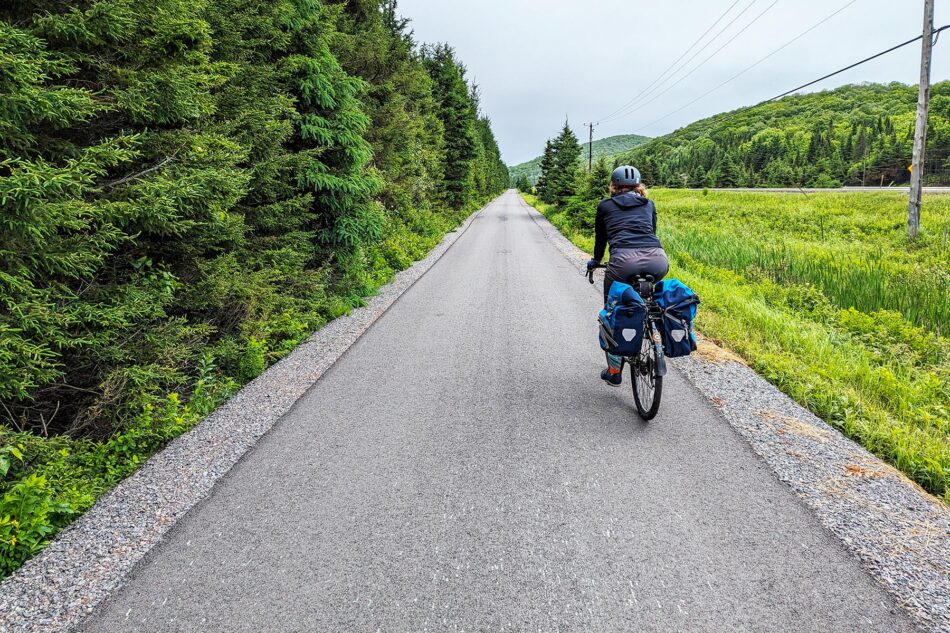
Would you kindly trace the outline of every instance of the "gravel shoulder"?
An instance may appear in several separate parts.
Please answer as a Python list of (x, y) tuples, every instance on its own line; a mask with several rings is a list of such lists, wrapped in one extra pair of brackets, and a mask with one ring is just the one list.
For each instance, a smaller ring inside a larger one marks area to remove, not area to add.
[(215, 485), (398, 299), (438, 261), (470, 226), (478, 211), (442, 240), (426, 257), (400, 273), (361, 308), (331, 322), (200, 423), (195, 429), (170, 443), (53, 540), (45, 550), (0, 584), (0, 633), (45, 633), (71, 630), (104, 599), (123, 586), (135, 566), (185, 514), (206, 497)]
[[(699, 353), (673, 362), (722, 414), (784, 484), (788, 484), (825, 527), (855, 555), (872, 578), (893, 595), (906, 612), (926, 631), (950, 632), (950, 509), (893, 468), (792, 400), (749, 368), (736, 356), (708, 342), (702, 342)], [(590, 256), (576, 247), (537, 211), (524, 202), (525, 207), (562, 254), (580, 268)]]

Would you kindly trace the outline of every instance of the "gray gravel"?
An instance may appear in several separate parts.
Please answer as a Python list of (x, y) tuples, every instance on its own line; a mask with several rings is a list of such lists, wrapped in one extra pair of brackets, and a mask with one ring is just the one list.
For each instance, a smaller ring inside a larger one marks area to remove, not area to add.
[[(673, 363), (717, 408), (783, 482), (787, 483), (820, 520), (860, 561), (863, 568), (890, 593), (924, 629), (936, 632), (950, 632), (950, 509), (899, 472), (803, 408), (749, 368), (706, 344), (701, 345), (708, 353), (678, 359)], [(525, 203), (525, 207), (558, 250), (578, 266), (589, 259), (540, 214)]]
[(670, 374), (668, 397), (658, 419), (646, 425), (635, 417), (630, 389), (611, 389), (598, 380), (603, 358), (596, 348), (594, 318), (600, 294), (582, 279), (578, 268), (556, 251), (514, 193), (489, 207), (438, 264), (396, 303), (216, 486), (212, 494), (183, 518), (135, 569), (127, 585), (107, 600), (83, 626), (86, 631), (616, 631), (910, 631), (915, 629), (890, 596), (862, 571), (857, 561), (773, 473), (715, 407), (678, 372)]
[(255, 444), (405, 291), (423, 276), (469, 227), (476, 214), (447, 236), (426, 258), (399, 274), (363, 307), (327, 325), (287, 357), (269, 369), (191, 431), (172, 442), (56, 538), (49, 547), (0, 584), (0, 633), (34, 633), (66, 631), (86, 617), (101, 601), (125, 583), (131, 570), (173, 525), (209, 493), (217, 481)]

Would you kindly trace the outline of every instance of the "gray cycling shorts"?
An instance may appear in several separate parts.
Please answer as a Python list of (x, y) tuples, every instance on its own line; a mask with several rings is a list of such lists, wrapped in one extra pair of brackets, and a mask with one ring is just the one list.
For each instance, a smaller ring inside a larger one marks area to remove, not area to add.
[(613, 281), (621, 281), (625, 282), (631, 277), (637, 275), (651, 275), (658, 281), (667, 275), (670, 267), (667, 256), (662, 248), (657, 247), (642, 249), (630, 249), (611, 251), (610, 258), (605, 271), (604, 293), (605, 301)]

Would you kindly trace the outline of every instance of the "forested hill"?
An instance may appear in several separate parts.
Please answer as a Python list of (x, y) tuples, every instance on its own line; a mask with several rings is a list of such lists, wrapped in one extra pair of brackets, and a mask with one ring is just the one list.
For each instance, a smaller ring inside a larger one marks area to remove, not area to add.
[[(671, 187), (734, 187), (779, 186), (902, 185), (909, 181), (918, 88), (896, 83), (851, 85), (828, 91), (788, 97), (769, 104), (714, 116), (653, 140), (623, 155), (622, 160), (640, 166), (646, 183)], [(925, 181), (929, 184), (950, 185), (950, 81), (933, 85)]]
[[(620, 135), (594, 141), (593, 146), (594, 161), (603, 158), (611, 163), (614, 158), (631, 149), (648, 141), (648, 137), (633, 135)], [(535, 184), (540, 176), (541, 170), (540, 166), (542, 157), (540, 156), (531, 161), (509, 168), (512, 182), (517, 182), (522, 176), (527, 177), (530, 184)], [(585, 161), (588, 156), (588, 148), (591, 143), (583, 143), (582, 148), (582, 157)]]
[(393, 0), (84, 0), (80, 2), (18, 1), (0, 3), (0, 201), (0, 577), (40, 550), (48, 538), (171, 438), (183, 432), (323, 324), (344, 313), (431, 248), (466, 215), (509, 185), (489, 120), (479, 113), (477, 93), (451, 47), (416, 44)]

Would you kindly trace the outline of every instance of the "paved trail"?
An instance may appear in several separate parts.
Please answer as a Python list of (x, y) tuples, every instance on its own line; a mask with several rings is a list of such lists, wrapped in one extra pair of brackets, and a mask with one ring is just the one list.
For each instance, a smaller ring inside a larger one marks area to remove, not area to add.
[(483, 211), (448, 254), (383, 317), (138, 568), (131, 583), (87, 622), (87, 631), (888, 631), (914, 630), (885, 595), (701, 396), (678, 373), (671, 374), (661, 415), (649, 425), (636, 419), (629, 387), (610, 389), (598, 377), (604, 359), (596, 348), (594, 316), (600, 296), (546, 238), (516, 195), (510, 192)]

